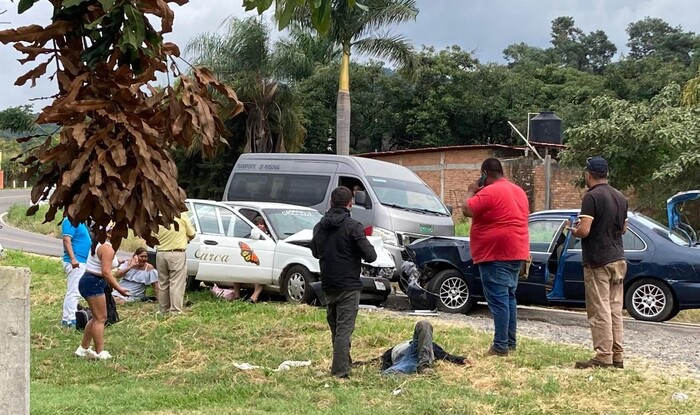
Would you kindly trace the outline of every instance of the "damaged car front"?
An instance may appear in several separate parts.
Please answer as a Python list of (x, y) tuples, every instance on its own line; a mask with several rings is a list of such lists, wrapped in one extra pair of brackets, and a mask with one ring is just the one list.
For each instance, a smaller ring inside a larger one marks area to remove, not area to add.
[(476, 301), (480, 300), (483, 296), (477, 270), (472, 261), (470, 251), (469, 238), (461, 237), (432, 237), (419, 240), (405, 248), (409, 259), (401, 265), (401, 287), (408, 296), (414, 308), (421, 309), (437, 309), (444, 312), (453, 313), (467, 313)]

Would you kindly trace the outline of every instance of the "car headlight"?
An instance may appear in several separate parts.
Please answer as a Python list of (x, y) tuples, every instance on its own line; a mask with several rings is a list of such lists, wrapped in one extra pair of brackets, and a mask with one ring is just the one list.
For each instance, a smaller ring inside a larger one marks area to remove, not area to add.
[(392, 245), (399, 246), (400, 244), (395, 233), (386, 229), (378, 227), (373, 227), (372, 232), (372, 236), (376, 236), (381, 237), (383, 243)]

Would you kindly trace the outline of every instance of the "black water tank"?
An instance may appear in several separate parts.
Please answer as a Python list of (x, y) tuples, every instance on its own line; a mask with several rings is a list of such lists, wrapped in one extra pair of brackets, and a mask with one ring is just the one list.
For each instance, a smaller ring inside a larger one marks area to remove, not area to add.
[(551, 111), (543, 111), (530, 120), (530, 141), (534, 142), (558, 144), (562, 144), (562, 120)]

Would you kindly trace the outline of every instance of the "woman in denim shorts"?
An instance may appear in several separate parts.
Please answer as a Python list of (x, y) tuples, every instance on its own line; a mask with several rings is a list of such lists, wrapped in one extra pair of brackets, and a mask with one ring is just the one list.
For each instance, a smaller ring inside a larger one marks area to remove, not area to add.
[[(122, 288), (112, 274), (112, 269), (118, 267), (118, 262), (115, 257), (115, 252), (109, 240), (113, 224), (107, 226), (107, 241), (103, 244), (99, 244), (95, 238), (86, 266), (86, 270), (79, 282), (78, 288), (81, 295), (87, 301), (92, 312), (92, 316), (85, 328), (81, 344), (75, 352), (76, 356), (104, 360), (112, 358), (110, 353), (104, 349), (104, 327), (107, 315), (105, 289), (108, 283), (114, 290), (127, 297), (129, 292)], [(94, 351), (89, 345), (94, 342)]]

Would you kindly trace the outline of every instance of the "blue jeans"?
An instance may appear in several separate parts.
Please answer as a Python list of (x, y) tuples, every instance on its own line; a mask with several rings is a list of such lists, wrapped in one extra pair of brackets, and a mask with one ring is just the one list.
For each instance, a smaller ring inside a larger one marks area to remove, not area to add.
[(494, 320), (495, 331), (494, 332), (493, 349), (499, 352), (506, 353), (510, 349), (515, 349), (516, 345), (517, 317), (517, 307), (515, 295), (518, 282), (519, 271), (523, 261), (494, 261), (478, 264), (485, 297)]
[(433, 346), (433, 326), (427, 321), (423, 320), (418, 322), (414, 329), (414, 334), (409, 347), (397, 357), (392, 366), (384, 371), (382, 375), (403, 374), (409, 374), (416, 373), (419, 366), (431, 366), (435, 360)]

